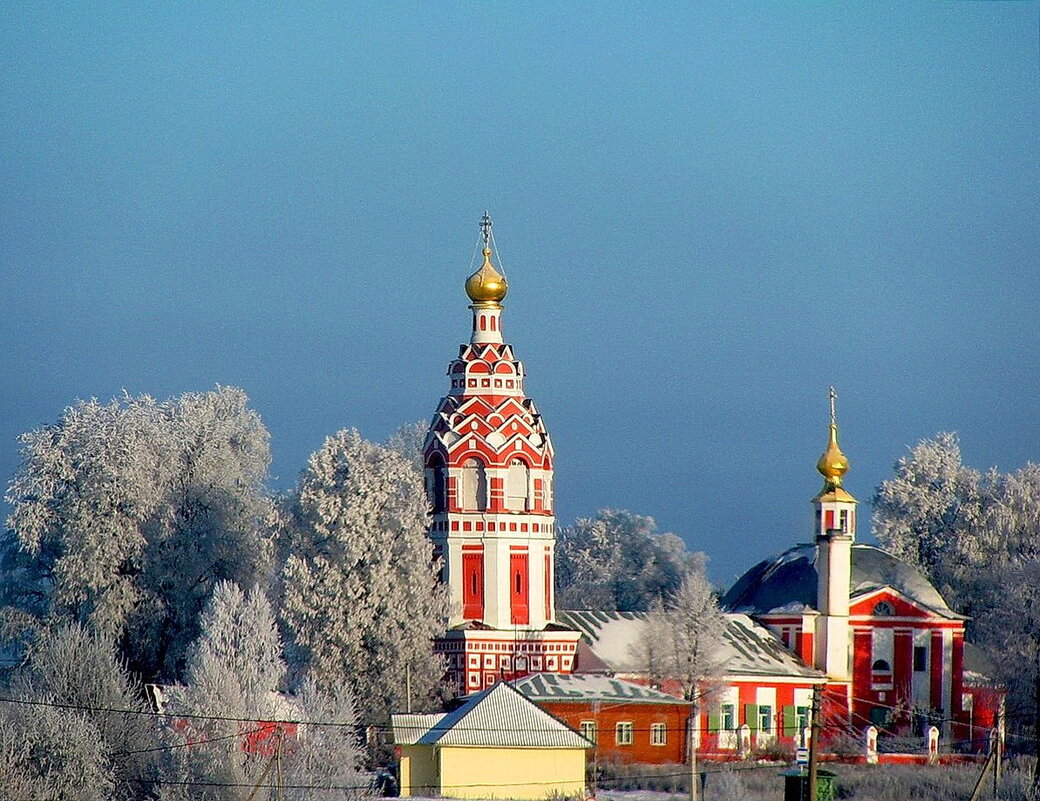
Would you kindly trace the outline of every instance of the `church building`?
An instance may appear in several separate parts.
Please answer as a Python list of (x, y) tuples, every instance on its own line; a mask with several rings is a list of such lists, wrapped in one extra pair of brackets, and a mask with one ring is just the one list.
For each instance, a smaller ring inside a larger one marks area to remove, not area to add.
[[(876, 547), (856, 542), (857, 501), (842, 485), (850, 464), (840, 448), (832, 388), (828, 443), (816, 466), (825, 483), (812, 502), (815, 513), (811, 539), (751, 568), (723, 597), (727, 628), (719, 645), (725, 666), (721, 684), (706, 695), (694, 727), (698, 749), (725, 756), (756, 746), (805, 744), (813, 687), (823, 687), (824, 717), (857, 734), (871, 724), (884, 732), (907, 733), (926, 721), (941, 727), (944, 739), (983, 743), (1001, 695), (988, 686), (964, 640), (965, 618), (950, 609), (936, 589), (915, 569)], [(633, 655), (646, 619), (642, 614), (586, 610), (556, 611), (554, 592), (555, 530), (552, 443), (543, 420), (524, 388), (525, 370), (502, 334), (503, 301), (509, 288), (505, 276), (496, 268), (491, 219), (485, 214), (481, 226), (483, 264), (465, 281), (472, 324), (470, 336), (448, 368), (449, 390), (437, 407), (424, 446), (425, 475), (433, 512), (430, 532), (452, 603), (447, 628), (434, 647), (443, 654), (458, 695), (467, 695), (533, 674), (596, 675), (646, 685), (650, 680)], [(615, 732), (599, 732), (599, 743), (624, 759), (624, 745), (637, 745), (633, 722), (617, 720)], [(591, 704), (587, 713), (576, 707), (567, 707), (586, 733), (597, 731)], [(650, 710), (645, 738), (664, 737)], [(674, 753), (664, 747), (643, 752)]]

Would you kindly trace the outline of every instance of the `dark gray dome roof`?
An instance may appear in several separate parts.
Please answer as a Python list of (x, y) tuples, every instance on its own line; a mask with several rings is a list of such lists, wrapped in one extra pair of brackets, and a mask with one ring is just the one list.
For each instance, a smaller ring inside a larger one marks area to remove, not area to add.
[[(803, 543), (758, 564), (745, 573), (728, 591), (722, 601), (723, 609), (750, 614), (764, 614), (774, 611), (799, 611), (805, 608), (818, 609), (816, 596), (818, 579), (816, 567), (817, 545)], [(857, 543), (852, 546), (850, 592), (852, 598), (888, 585), (918, 603), (943, 615), (956, 617), (937, 590), (918, 570), (888, 553), (873, 546)]]

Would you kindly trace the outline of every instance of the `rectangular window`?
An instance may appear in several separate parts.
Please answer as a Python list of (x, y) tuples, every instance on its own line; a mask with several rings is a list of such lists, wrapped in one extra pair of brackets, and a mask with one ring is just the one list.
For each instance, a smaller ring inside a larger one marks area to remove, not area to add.
[(927, 659), (927, 646), (915, 646), (913, 654), (913, 668), (915, 672), (924, 672), (928, 670)]
[(721, 704), (721, 730), (725, 732), (733, 732), (737, 730), (736, 719), (736, 704)]
[(772, 706), (768, 705), (758, 705), (758, 730), (763, 733), (770, 734), (773, 730), (773, 713)]
[(795, 709), (795, 714), (797, 729), (799, 733), (810, 726), (810, 707), (804, 706), (797, 706)]
[(667, 729), (665, 723), (652, 723), (650, 727), (650, 735), (651, 745), (656, 746), (662, 746), (666, 745), (667, 737)]
[(595, 744), (597, 740), (597, 727), (595, 721), (588, 720), (580, 721), (580, 731), (581, 735), (591, 742)]
[(839, 511), (839, 526), (840, 530), (844, 533), (848, 533), (849, 529), (848, 520), (848, 510), (844, 509)]
[(617, 745), (632, 745), (634, 737), (634, 726), (632, 722), (617, 722), (615, 729), (615, 737)]

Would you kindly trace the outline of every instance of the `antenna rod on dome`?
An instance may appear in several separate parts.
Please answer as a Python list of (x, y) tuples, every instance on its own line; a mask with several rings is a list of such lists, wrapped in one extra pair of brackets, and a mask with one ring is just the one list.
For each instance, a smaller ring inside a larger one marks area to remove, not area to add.
[(484, 246), (486, 248), (488, 247), (491, 235), (492, 222), (489, 214), (487, 210), (485, 210), (480, 225)]

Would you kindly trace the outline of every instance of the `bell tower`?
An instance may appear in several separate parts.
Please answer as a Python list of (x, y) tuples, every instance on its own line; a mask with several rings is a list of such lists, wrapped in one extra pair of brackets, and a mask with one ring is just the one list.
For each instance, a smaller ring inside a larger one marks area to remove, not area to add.
[(443, 565), (442, 577), (448, 586), (451, 605), (447, 634), (437, 642), (437, 649), (448, 656), (450, 673), (464, 693), (482, 689), (500, 678), (511, 678), (538, 671), (571, 672), (578, 635), (556, 624), (554, 588), (555, 564), (555, 518), (553, 510), (553, 447), (541, 416), (524, 391), (524, 368), (502, 336), (502, 303), (510, 286), (494, 263), (495, 252), (491, 218), (486, 211), (480, 223), (483, 264), (464, 282), (472, 318), (471, 336), (448, 367), (449, 387), (432, 420), (424, 447), (425, 478), (433, 510), (430, 534)]

